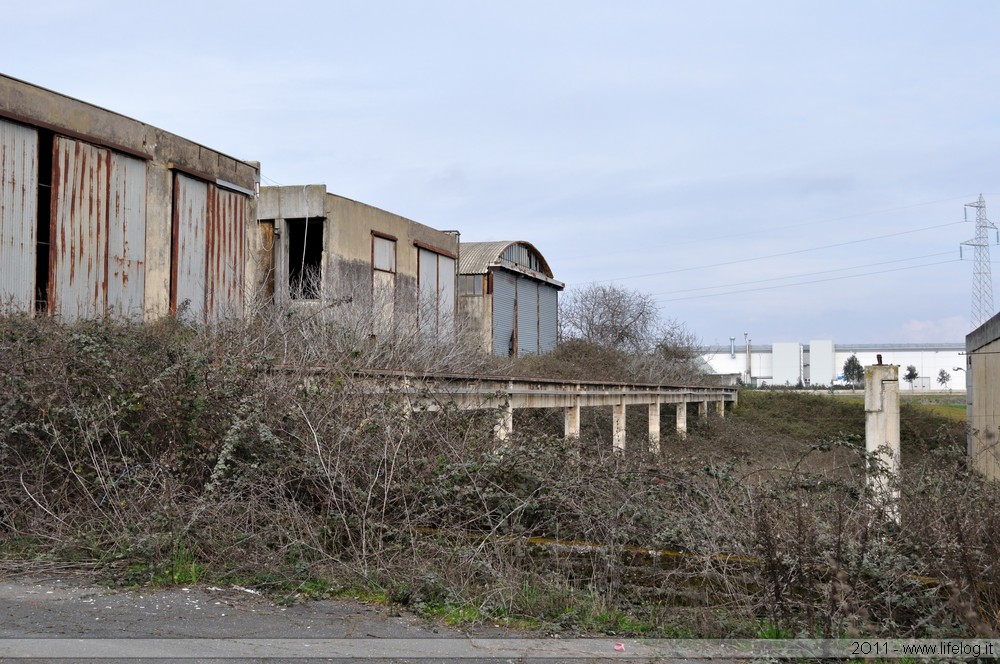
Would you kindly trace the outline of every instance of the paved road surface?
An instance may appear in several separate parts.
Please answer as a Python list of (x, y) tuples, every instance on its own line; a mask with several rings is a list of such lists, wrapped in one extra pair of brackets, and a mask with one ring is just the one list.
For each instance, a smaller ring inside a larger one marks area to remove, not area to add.
[(591, 639), (554, 639), (535, 634), (519, 634), (486, 625), (470, 633), (431, 623), (412, 614), (351, 601), (329, 600), (304, 602), (289, 607), (279, 606), (251, 590), (235, 587), (162, 588), (114, 591), (71, 577), (34, 577), (0, 578), (0, 659), (5, 662), (30, 657), (67, 663), (115, 657), (121, 663), (155, 657), (160, 661), (264, 661), (271, 662), (338, 661), (526, 661), (545, 656), (551, 661), (645, 661), (642, 644), (625, 639), (616, 645), (615, 637)]

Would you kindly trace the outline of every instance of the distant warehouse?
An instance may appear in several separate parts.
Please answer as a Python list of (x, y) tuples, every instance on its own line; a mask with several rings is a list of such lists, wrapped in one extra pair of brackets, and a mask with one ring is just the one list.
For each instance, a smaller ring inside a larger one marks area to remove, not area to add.
[(556, 347), (558, 328), (558, 293), (566, 286), (555, 279), (545, 259), (532, 244), (522, 241), (500, 241), (496, 242), (461, 242), (460, 247), (459, 276), (459, 312), (482, 332), (486, 351), (499, 356), (518, 356), (551, 352)]
[(51, 315), (67, 321), (108, 316), (140, 320), (176, 313), (204, 322), (242, 314), (248, 287), (247, 233), (256, 219), (256, 196), (260, 168), (254, 163), (241, 161), (146, 124), (72, 98), (0, 74), (0, 310)]

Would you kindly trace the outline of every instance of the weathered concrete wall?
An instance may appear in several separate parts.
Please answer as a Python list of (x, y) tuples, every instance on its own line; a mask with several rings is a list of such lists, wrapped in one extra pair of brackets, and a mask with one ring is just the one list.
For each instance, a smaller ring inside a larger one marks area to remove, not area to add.
[(1000, 478), (1000, 313), (968, 335), (966, 339), (967, 402), (969, 427), (967, 443), (967, 450), (972, 466), (986, 477), (993, 480)]

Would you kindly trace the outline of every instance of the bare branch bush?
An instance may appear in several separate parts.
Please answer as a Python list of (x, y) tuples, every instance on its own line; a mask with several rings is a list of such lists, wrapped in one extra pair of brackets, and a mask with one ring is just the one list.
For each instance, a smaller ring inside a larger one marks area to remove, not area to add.
[[(668, 625), (685, 604), (702, 636), (753, 635), (764, 626), (790, 634), (917, 636), (992, 634), (998, 623), (1000, 497), (964, 466), (964, 458), (950, 439), (904, 466), (898, 527), (874, 516), (863, 475), (864, 456), (850, 440), (804, 444), (804, 455), (833, 445), (850, 461), (841, 467), (817, 473), (790, 457), (765, 473), (723, 456), (727, 449), (770, 449), (773, 443), (729, 418), (692, 431), (688, 441), (665, 440), (661, 457), (629, 447), (626, 456), (613, 453), (605, 430), (567, 441), (540, 425), (521, 427), (501, 445), (493, 436), (496, 410), (460, 410), (437, 394), (417, 392), (408, 379), (426, 372), (484, 372), (496, 367), (462, 339), (431, 341), (420, 334), (419, 319), (378, 333), (371, 314), (332, 303), (317, 308), (260, 306), (248, 319), (195, 328), (170, 319), (147, 325), (100, 321), (60, 325), (48, 319), (0, 317), (0, 549), (3, 557), (42, 555), (115, 564), (129, 580), (187, 580), (201, 575), (293, 592), (321, 580), (331, 587), (374, 587), (410, 605), (471, 604), (483, 619), (528, 616), (565, 628), (586, 629), (599, 615), (640, 616)], [(686, 463), (686, 449), (711, 444), (719, 458)]]

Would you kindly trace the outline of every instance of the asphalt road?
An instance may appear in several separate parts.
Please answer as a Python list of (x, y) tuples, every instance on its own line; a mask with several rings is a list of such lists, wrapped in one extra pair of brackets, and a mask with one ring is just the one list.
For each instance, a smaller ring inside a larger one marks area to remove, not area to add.
[(111, 590), (70, 577), (50, 576), (0, 578), (0, 661), (57, 661), (61, 663), (114, 659), (118, 662), (141, 661), (245, 661), (278, 662), (330, 661), (480, 661), (484, 662), (545, 660), (552, 661), (646, 661), (642, 644), (608, 637), (589, 639), (559, 639), (537, 634), (516, 633), (487, 625), (468, 632), (432, 623), (410, 613), (348, 600), (319, 600), (281, 607), (253, 590), (237, 587), (206, 587)]

